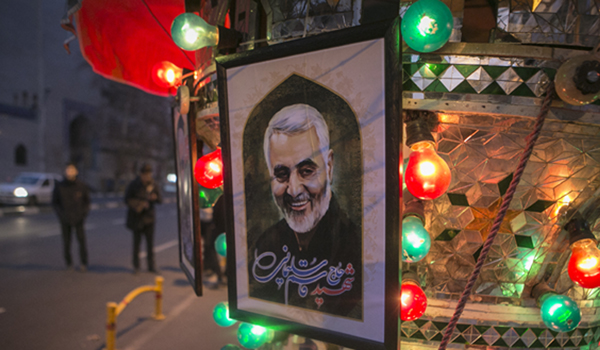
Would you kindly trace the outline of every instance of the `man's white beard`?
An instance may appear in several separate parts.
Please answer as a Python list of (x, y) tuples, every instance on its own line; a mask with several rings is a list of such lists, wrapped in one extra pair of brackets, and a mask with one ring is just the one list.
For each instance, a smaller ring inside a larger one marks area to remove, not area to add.
[(310, 202), (313, 206), (310, 214), (296, 212), (292, 210), (288, 211), (284, 209), (286, 205), (277, 200), (276, 201), (280, 210), (283, 214), (286, 221), (292, 230), (297, 233), (306, 233), (314, 229), (326, 213), (328, 209), (332, 195), (331, 189), (329, 185), (329, 181), (327, 181), (325, 192), (325, 195), (322, 195), (321, 198), (315, 198)]

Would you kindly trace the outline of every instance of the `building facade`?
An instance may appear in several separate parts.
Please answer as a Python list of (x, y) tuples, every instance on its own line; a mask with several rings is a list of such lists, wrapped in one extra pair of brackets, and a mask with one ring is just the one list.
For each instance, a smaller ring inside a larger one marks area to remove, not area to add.
[(80, 167), (80, 177), (96, 191), (119, 191), (132, 176), (142, 162), (151, 162), (157, 170), (157, 176), (163, 179), (173, 166), (170, 162), (172, 151), (169, 99), (150, 95), (136, 89), (106, 80), (96, 75), (82, 56), (76, 40), (71, 42), (71, 55), (66, 52), (63, 43), (71, 34), (63, 30), (59, 23), (64, 11), (64, 0), (40, 0), (25, 3), (14, 0), (0, 2), (0, 34), (0, 132), (0, 182), (9, 181), (21, 172), (27, 171), (60, 173), (69, 160)]

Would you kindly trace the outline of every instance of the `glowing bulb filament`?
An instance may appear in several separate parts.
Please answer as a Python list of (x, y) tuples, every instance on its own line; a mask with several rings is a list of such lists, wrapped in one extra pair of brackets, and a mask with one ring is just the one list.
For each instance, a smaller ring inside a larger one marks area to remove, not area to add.
[(557, 206), (554, 212), (554, 216), (559, 215), (561, 209), (564, 207), (569, 205), (571, 201), (571, 198), (568, 196), (570, 195), (567, 195), (557, 202)]
[(216, 163), (214, 162), (210, 162), (209, 164), (209, 168), (215, 172), (219, 172), (221, 171), (221, 167)]
[(425, 15), (424, 15), (419, 23), (417, 27), (419, 32), (422, 36), (432, 35), (436, 33), (438, 29), (437, 23), (436, 23), (435, 19), (433, 19)]
[(433, 163), (426, 161), (427, 162), (422, 162), (419, 166), (419, 170), (422, 176), (429, 176), (434, 174), (435, 172), (435, 166)]
[(186, 23), (181, 28), (184, 33), (185, 40), (190, 43), (197, 41), (199, 36), (199, 32), (195, 30), (187, 23)]
[(411, 233), (407, 236), (408, 239), (414, 247), (415, 248), (419, 248), (425, 241), (425, 239), (421, 238), (418, 235)]
[(408, 302), (410, 298), (410, 295), (407, 293), (402, 293), (401, 296), (401, 302), (403, 306), (408, 306)]
[(165, 76), (166, 80), (170, 83), (173, 83), (175, 80), (175, 73), (172, 69), (168, 69), (166, 72)]
[(251, 332), (254, 334), (259, 336), (265, 333), (266, 332), (266, 328), (259, 326), (253, 326)]
[(591, 269), (597, 266), (598, 264), (598, 259), (594, 257), (588, 257), (580, 262), (578, 265), (580, 268), (585, 269)]

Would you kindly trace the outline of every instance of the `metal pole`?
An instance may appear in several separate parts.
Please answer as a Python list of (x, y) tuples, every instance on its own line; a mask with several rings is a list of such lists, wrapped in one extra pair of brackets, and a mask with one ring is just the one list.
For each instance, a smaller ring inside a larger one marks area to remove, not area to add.
[(116, 328), (117, 308), (117, 304), (113, 302), (109, 302), (107, 305), (107, 314), (106, 337), (106, 346), (105, 350), (115, 350), (116, 336)]
[(155, 311), (153, 315), (152, 315), (155, 320), (164, 320), (165, 316), (162, 312), (162, 295), (164, 278), (160, 276), (157, 276), (155, 280), (156, 284), (155, 291)]

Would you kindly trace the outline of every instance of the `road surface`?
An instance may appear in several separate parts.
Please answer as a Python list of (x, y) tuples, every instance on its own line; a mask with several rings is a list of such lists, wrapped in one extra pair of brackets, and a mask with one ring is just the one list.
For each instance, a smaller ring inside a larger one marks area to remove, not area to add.
[[(106, 310), (105, 306), (108, 301), (119, 302), (128, 292), (141, 285), (153, 284), (155, 275), (145, 272), (132, 275), (132, 234), (124, 228), (125, 208), (101, 208), (91, 212), (86, 224), (89, 259), (89, 272), (65, 271), (59, 225), (55, 216), (45, 209), (36, 215), (0, 217), (0, 350), (55, 350), (90, 349), (101, 350), (104, 346)], [(226, 289), (206, 290), (202, 298), (197, 298), (178, 265), (176, 206), (172, 204), (158, 205), (155, 243), (156, 261), (161, 275), (165, 277), (164, 312), (167, 317), (165, 321), (155, 321), (149, 317), (153, 309), (153, 295), (148, 293), (137, 298), (124, 311), (117, 321), (117, 347), (121, 350), (167, 350), (174, 349), (217, 350), (228, 343), (236, 344), (236, 327), (220, 328), (212, 321), (212, 309), (216, 303), (226, 300)], [(75, 267), (79, 263), (76, 240), (74, 239), (72, 250)], [(145, 271), (145, 259), (142, 259), (142, 271)]]

